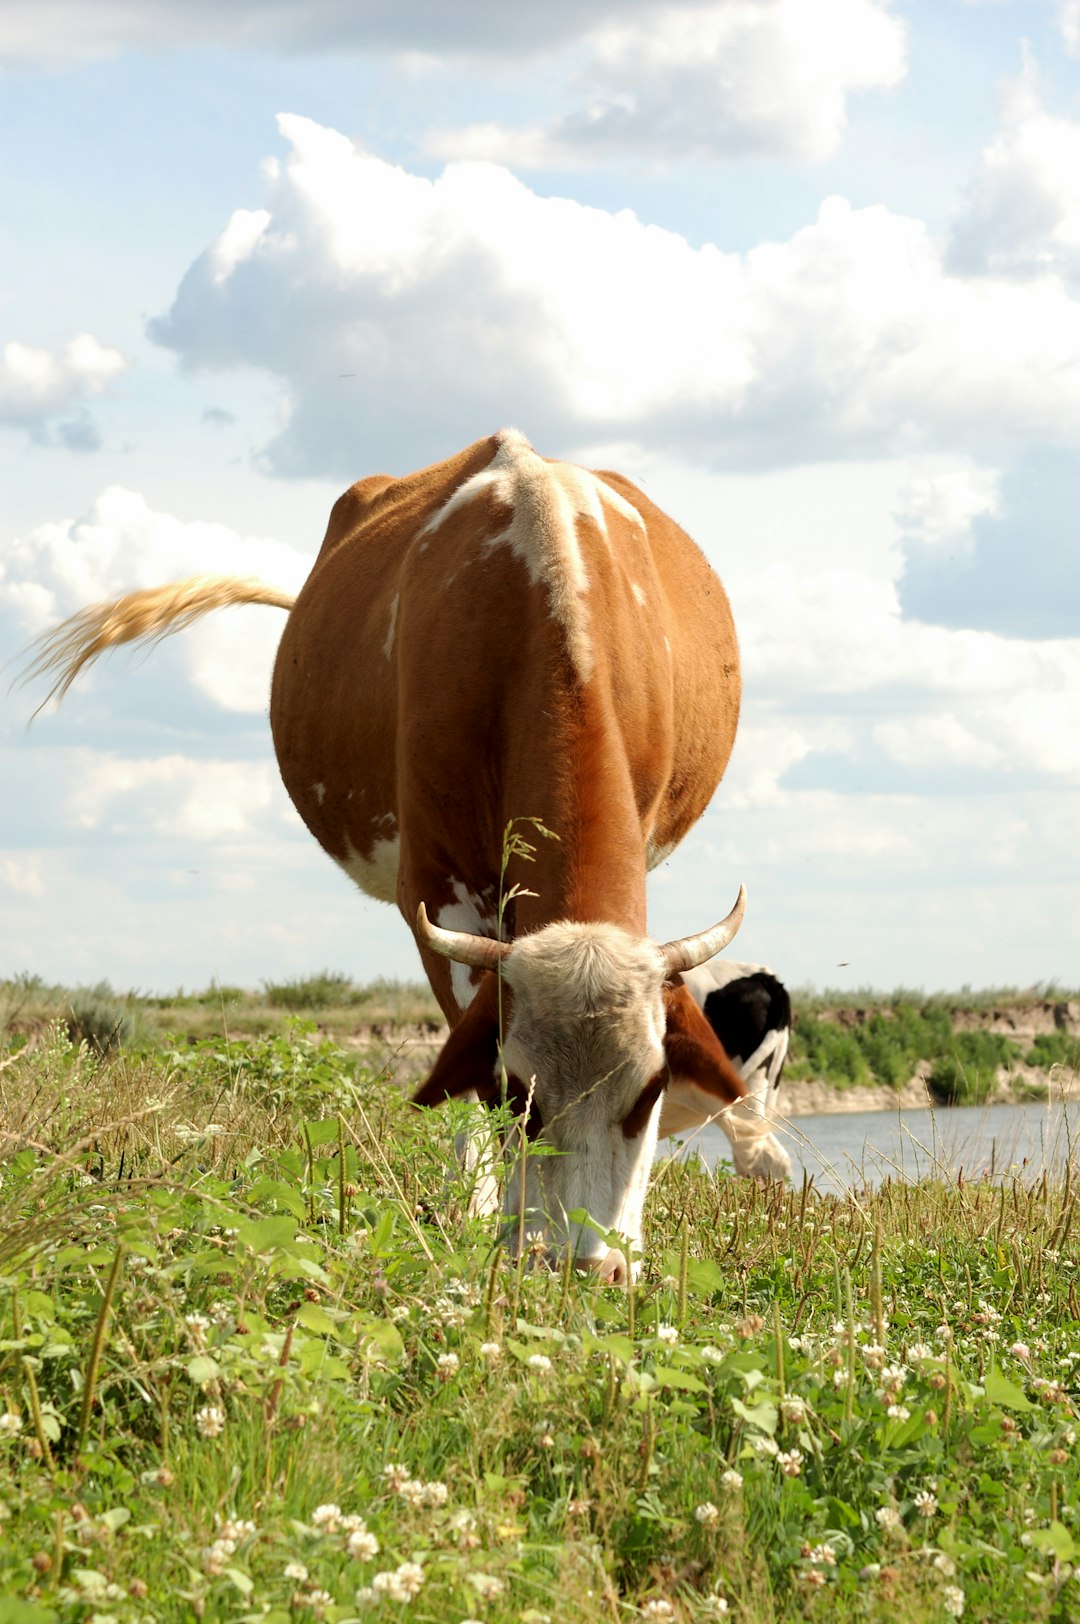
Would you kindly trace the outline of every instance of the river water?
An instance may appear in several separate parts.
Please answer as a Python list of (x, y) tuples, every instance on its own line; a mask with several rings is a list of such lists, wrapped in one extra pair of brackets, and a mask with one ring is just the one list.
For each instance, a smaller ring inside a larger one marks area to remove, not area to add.
[[(801, 1184), (803, 1171), (814, 1176), (816, 1187), (836, 1193), (852, 1188), (875, 1187), (889, 1176), (914, 1181), (924, 1177), (955, 1177), (962, 1171), (965, 1179), (1020, 1177), (1026, 1185), (1042, 1176), (1044, 1169), (1061, 1176), (1068, 1160), (1080, 1164), (1080, 1099), (1067, 1102), (840, 1113), (789, 1118), (779, 1134), (792, 1159), (792, 1180)], [(730, 1146), (718, 1127), (709, 1127), (684, 1137), (682, 1155), (698, 1154), (711, 1168), (718, 1160), (730, 1160)]]

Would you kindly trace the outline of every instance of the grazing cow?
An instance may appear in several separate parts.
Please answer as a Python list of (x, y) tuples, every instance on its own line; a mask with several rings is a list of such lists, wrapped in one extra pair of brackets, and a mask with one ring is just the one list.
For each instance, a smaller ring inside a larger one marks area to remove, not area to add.
[[(704, 811), (731, 754), (740, 700), (738, 653), (727, 597), (704, 557), (685, 533), (625, 478), (541, 458), (517, 430), (505, 430), (436, 465), (402, 478), (366, 477), (337, 501), (311, 575), (294, 601), (251, 581), (211, 578), (179, 583), (83, 611), (46, 640), (34, 669), (53, 672), (58, 695), (104, 647), (173, 629), (224, 603), (270, 603), (291, 609), (274, 666), (270, 719), (282, 779), (300, 815), (323, 847), (368, 895), (396, 904), (415, 933), (427, 976), (453, 1030), (416, 1099), (428, 1105), (456, 1095), (496, 1099), (500, 1006), (509, 1097), (535, 1135), (563, 1154), (524, 1158), (530, 1229), (609, 1279), (623, 1278), (622, 1254), (568, 1215), (581, 1208), (639, 1249), (644, 1199), (657, 1136), (721, 1114), (741, 1172), (782, 1177), (788, 1159), (747, 1099), (744, 1084), (679, 975), (722, 950), (742, 921), (743, 893), (727, 920), (698, 936), (661, 946), (646, 937), (646, 872), (669, 854)], [(539, 838), (532, 866), (511, 855), (503, 934), (496, 924), (506, 830), (512, 818), (538, 818), (557, 838)], [(521, 1167), (507, 1189), (507, 1212), (519, 1211)]]
[(792, 1018), (791, 1001), (786, 988), (768, 967), (724, 959), (716, 959), (684, 973), (683, 979), (742, 1079), (763, 1118), (774, 1105), (789, 1047)]

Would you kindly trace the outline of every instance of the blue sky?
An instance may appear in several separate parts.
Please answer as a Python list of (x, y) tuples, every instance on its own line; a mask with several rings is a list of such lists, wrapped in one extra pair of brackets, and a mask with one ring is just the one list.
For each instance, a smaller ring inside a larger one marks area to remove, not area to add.
[[(1080, 808), (1080, 2), (841, 0), (583, 0), (532, 8), (395, 0), (206, 3), (163, 0), (0, 0), (0, 658), (85, 602), (208, 568), (300, 584), (340, 489), (370, 471), (405, 472), (514, 421), (542, 452), (618, 468), (644, 484), (700, 541), (730, 590), (741, 636), (747, 701), (734, 761), (708, 815), (650, 884), (655, 934), (686, 934), (725, 912), (740, 879), (751, 895), (739, 953), (769, 961), (791, 984), (940, 987), (1078, 980)], [(134, 659), (119, 655), (26, 731), (34, 697), (15, 689), (0, 714), (0, 971), (153, 988), (272, 979), (329, 965), (361, 977), (418, 973), (403, 921), (352, 889), (301, 827), (276, 777), (264, 710), (280, 615), (238, 611)]]

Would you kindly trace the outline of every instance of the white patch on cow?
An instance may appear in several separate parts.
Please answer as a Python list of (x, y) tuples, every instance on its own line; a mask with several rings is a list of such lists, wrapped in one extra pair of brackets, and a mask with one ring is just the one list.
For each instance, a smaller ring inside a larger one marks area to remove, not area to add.
[(646, 603), (646, 594), (640, 585), (636, 582), (631, 582), (631, 590), (637, 602), (640, 606), (644, 607)]
[(655, 845), (651, 836), (646, 843), (646, 861), (647, 869), (651, 871), (665, 861), (675, 849), (678, 842), (674, 841), (659, 845)]
[(426, 522), (422, 535), (431, 535), (453, 514), (483, 492), (490, 492), (496, 502), (512, 511), (509, 525), (486, 543), (491, 548), (506, 546), (525, 563), (531, 583), (547, 587), (552, 613), (564, 628), (573, 665), (583, 681), (591, 677), (594, 661), (586, 602), (590, 583), (577, 531), (578, 519), (590, 520), (610, 547), (606, 506), (643, 531), (643, 518), (627, 500), (593, 473), (569, 464), (544, 461), (518, 431), (509, 428), (497, 435), (498, 451), (490, 464), (456, 489), (444, 505)]
[[(455, 900), (439, 908), (433, 922), (445, 929), (492, 937), (497, 935), (495, 916), (484, 909), (483, 900), (470, 892), (460, 880), (450, 879), (450, 884)], [(477, 989), (469, 966), (451, 962), (451, 986), (455, 1001), (463, 1012), (475, 997)]]
[(397, 616), (399, 605), (399, 594), (395, 593), (390, 603), (389, 626), (387, 637), (383, 647), (383, 652), (386, 658), (390, 660), (394, 642)]
[[(346, 857), (338, 860), (340, 865), (359, 888), (372, 897), (393, 904), (397, 899), (397, 883), (400, 852), (400, 842), (395, 832), (385, 838), (375, 838), (368, 857), (359, 854), (346, 836)], [(392, 827), (394, 819), (389, 817), (380, 821), (384, 826), (388, 822)]]
[(326, 788), (324, 783), (318, 782), (311, 787), (317, 803), (320, 807), (325, 800)]

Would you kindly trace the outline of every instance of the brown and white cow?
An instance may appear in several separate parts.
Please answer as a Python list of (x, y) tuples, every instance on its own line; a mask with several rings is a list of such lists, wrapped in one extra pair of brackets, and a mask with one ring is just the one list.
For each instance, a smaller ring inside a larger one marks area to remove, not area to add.
[[(541, 458), (516, 430), (505, 430), (436, 465), (400, 479), (374, 475), (357, 483), (334, 505), (321, 551), (295, 602), (253, 582), (213, 578), (175, 584), (84, 611), (53, 633), (37, 661), (62, 694), (82, 666), (108, 646), (173, 629), (224, 603), (267, 602), (291, 609), (274, 668), (270, 718), (281, 775), (295, 806), (321, 845), (368, 895), (396, 904), (415, 932), (426, 973), (453, 1030), (417, 1100), (428, 1105), (459, 1094), (495, 1099), (500, 989), (511, 1100), (530, 1101), (530, 1129), (563, 1154), (525, 1159), (530, 1228), (616, 1279), (622, 1266), (594, 1231), (566, 1219), (577, 1208), (639, 1249), (644, 1198), (657, 1137), (720, 1116), (741, 1173), (784, 1177), (789, 1158), (745, 1100), (745, 1087), (679, 974), (719, 952), (739, 927), (743, 897), (724, 924), (684, 942), (658, 946), (646, 936), (646, 873), (675, 847), (706, 808), (732, 750), (741, 696), (737, 644), (725, 591), (694, 542), (627, 479)], [(512, 818), (539, 818), (558, 838), (538, 840), (534, 864), (507, 874), (529, 888), (509, 902), (502, 944), (495, 922), (504, 832)], [(507, 1211), (519, 1211), (518, 1169), (507, 1192)]]

